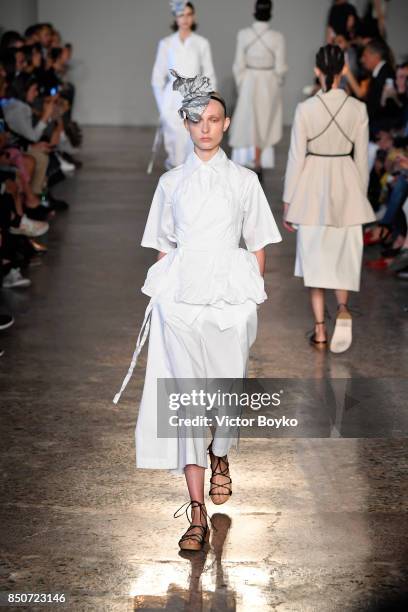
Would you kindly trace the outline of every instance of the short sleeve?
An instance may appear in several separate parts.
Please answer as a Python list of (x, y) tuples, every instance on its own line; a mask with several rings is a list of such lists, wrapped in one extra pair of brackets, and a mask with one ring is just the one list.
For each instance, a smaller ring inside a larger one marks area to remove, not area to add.
[(246, 192), (244, 204), (244, 216), (243, 220), (242, 233), (247, 249), (252, 252), (260, 249), (268, 244), (280, 242), (282, 238), (277, 226), (266, 197), (256, 174), (251, 172), (250, 177), (248, 180), (249, 184)]
[(157, 249), (158, 251), (167, 252), (175, 248), (176, 244), (172, 240), (174, 233), (174, 225), (173, 212), (170, 199), (167, 194), (161, 180), (160, 180), (153, 197), (148, 217), (140, 246)]

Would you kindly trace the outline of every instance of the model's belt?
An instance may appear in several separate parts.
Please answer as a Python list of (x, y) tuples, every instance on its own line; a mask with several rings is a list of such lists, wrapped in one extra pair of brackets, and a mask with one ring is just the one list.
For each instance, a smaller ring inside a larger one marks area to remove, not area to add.
[(274, 70), (275, 68), (275, 66), (269, 67), (262, 67), (252, 66), (247, 64), (246, 67), (247, 69), (260, 70)]
[(311, 156), (330, 157), (351, 157), (352, 155), (352, 153), (336, 154), (323, 154), (311, 152), (307, 152), (306, 156)]

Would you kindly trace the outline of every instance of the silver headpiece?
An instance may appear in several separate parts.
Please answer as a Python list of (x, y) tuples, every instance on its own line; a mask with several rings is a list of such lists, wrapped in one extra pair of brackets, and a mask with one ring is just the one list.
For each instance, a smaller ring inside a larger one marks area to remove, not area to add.
[(172, 13), (175, 17), (179, 16), (183, 14), (187, 3), (187, 0), (170, 0), (170, 6)]
[(210, 102), (211, 94), (214, 91), (208, 77), (199, 75), (195, 77), (189, 78), (182, 77), (174, 70), (170, 68), (170, 72), (175, 78), (173, 85), (173, 90), (180, 92), (183, 97), (182, 105), (178, 112), (183, 119), (186, 118), (194, 122), (198, 122), (203, 112)]

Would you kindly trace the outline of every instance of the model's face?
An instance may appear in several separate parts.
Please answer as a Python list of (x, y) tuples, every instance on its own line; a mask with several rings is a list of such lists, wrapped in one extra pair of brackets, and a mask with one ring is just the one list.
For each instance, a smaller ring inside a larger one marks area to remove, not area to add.
[(222, 141), (224, 133), (227, 131), (230, 124), (230, 119), (224, 115), (224, 109), (220, 102), (211, 99), (208, 105), (203, 113), (199, 122), (193, 122), (189, 120), (185, 120), (185, 125), (189, 132), (195, 146), (202, 151), (210, 151), (218, 147)]
[(191, 30), (195, 21), (195, 14), (191, 7), (186, 6), (184, 13), (176, 18), (176, 22), (178, 27), (180, 31), (186, 32)]

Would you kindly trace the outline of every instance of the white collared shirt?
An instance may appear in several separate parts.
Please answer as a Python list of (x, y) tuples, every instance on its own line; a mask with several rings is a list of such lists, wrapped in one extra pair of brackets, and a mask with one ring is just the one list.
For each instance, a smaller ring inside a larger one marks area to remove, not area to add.
[(372, 76), (373, 78), (377, 78), (378, 75), (382, 68), (385, 64), (386, 62), (383, 60), (378, 63), (372, 72)]
[(179, 246), (192, 245), (201, 245), (203, 249), (211, 250), (225, 247), (238, 248), (241, 234), (249, 251), (256, 251), (268, 244), (281, 241), (281, 236), (266, 198), (257, 176), (254, 172), (229, 160), (222, 148), (207, 162), (203, 162), (195, 152), (191, 153), (184, 164), (165, 173), (160, 179), (152, 202), (141, 245), (166, 252)]

